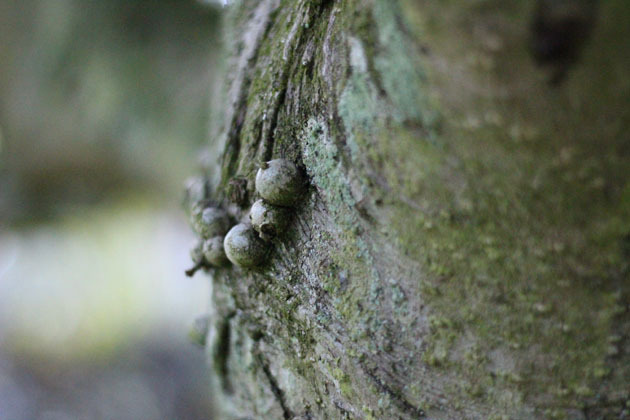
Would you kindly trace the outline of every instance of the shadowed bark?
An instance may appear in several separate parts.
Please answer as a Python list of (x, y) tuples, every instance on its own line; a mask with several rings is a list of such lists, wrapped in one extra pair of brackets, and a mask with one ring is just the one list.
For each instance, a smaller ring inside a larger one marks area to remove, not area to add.
[(215, 185), (213, 197), (242, 219), (255, 199), (254, 176), (261, 162), (282, 156), (301, 166), (311, 184), (285, 235), (276, 239), (267, 264), (254, 270), (233, 268), (213, 270), (212, 321), (207, 342), (226, 419), (439, 419), (624, 418), (628, 416), (630, 365), (629, 262), (630, 258), (630, 114), (627, 70), (630, 60), (629, 8), (623, 0), (604, 1), (593, 37), (562, 85), (550, 89), (547, 71), (534, 66), (528, 43), (534, 2), (393, 0), (254, 0), (237, 2), (229, 8), (225, 26), (227, 61), (209, 156), (222, 156), (207, 166)]

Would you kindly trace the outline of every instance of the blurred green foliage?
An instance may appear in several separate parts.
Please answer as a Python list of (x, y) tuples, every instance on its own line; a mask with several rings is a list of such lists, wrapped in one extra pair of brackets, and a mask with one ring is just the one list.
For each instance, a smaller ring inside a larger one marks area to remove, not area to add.
[(161, 0), (151, 1), (109, 0), (105, 2), (88, 0), (24, 0), (3, 2), (0, 6), (0, 108), (0, 126), (4, 135), (0, 165), (0, 219), (26, 221), (56, 214), (78, 204), (99, 202), (108, 195), (127, 190), (176, 194), (185, 175), (191, 172), (197, 149), (206, 136), (210, 80), (218, 34), (218, 11), (192, 1)]

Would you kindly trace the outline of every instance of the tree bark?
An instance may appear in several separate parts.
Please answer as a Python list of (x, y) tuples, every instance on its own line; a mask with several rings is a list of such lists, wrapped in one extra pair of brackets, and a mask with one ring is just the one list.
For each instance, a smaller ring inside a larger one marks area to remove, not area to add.
[(630, 66), (630, 9), (624, 0), (603, 1), (597, 25), (581, 57), (560, 86), (549, 86), (547, 69), (536, 67), (527, 48), (533, 1), (325, 0), (241, 0), (228, 7), (225, 25), (226, 60), (220, 105), (215, 113), (208, 171), (215, 184), (213, 197), (242, 219), (256, 197), (253, 182), (259, 163), (279, 156), (297, 163), (309, 177), (309, 193), (295, 210), (288, 233), (275, 241), (267, 263), (256, 270), (214, 269), (208, 344), (224, 419), (557, 419), (630, 418), (630, 316), (629, 312), (630, 208), (630, 85), (627, 70)]

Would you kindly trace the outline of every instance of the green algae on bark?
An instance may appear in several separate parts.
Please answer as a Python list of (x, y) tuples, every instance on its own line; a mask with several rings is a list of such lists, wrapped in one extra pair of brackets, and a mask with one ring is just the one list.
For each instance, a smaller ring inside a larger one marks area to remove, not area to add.
[[(608, 2), (602, 13), (607, 16), (583, 60), (560, 90), (551, 90), (526, 53), (525, 31), (529, 2), (431, 2), (422, 0), (308, 1), (240, 1), (231, 11), (237, 69), (230, 79), (233, 90), (224, 128), (226, 141), (220, 186), (228, 186), (232, 177), (252, 181), (259, 162), (282, 157), (298, 163), (309, 177), (311, 188), (296, 210), (295, 220), (270, 256), (269, 263), (260, 273), (218, 273), (212, 302), (231, 324), (220, 375), (239, 387), (229, 388), (232, 415), (328, 418), (553, 418), (620, 413), (628, 397), (628, 277), (630, 190), (627, 169), (629, 162), (625, 137), (630, 119), (623, 101), (630, 89), (621, 70), (630, 61), (627, 53), (611, 52), (610, 37), (628, 38), (628, 31), (619, 29), (629, 9), (619, 0)], [(614, 77), (599, 74), (605, 62)]]

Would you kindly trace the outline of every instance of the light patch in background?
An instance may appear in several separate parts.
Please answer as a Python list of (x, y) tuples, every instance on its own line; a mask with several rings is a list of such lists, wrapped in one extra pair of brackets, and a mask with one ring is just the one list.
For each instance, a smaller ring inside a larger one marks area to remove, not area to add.
[(55, 355), (60, 358), (97, 357), (126, 342), (136, 341), (139, 336), (153, 334), (157, 331), (170, 331), (185, 337), (192, 320), (205, 310), (208, 293), (207, 277), (186, 278), (183, 273), (190, 262), (189, 251), (192, 236), (180, 211), (157, 211), (151, 205), (118, 204), (91, 209), (56, 223), (20, 232), (10, 232), (0, 235), (0, 346), (5, 345), (21, 352)]

